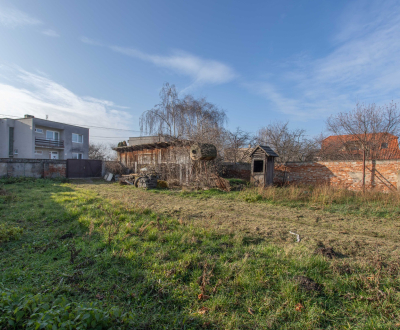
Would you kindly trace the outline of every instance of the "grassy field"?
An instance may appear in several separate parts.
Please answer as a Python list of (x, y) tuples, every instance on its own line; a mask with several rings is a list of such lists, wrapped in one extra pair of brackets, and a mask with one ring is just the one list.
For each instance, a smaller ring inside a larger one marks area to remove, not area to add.
[[(54, 182), (49, 180), (27, 180), (10, 184), (0, 184), (0, 329), (38, 328), (49, 329), (63, 328), (78, 329), (94, 328), (137, 329), (395, 329), (400, 327), (400, 285), (397, 247), (399, 231), (395, 232), (399, 217), (396, 205), (383, 195), (378, 203), (373, 200), (361, 202), (358, 195), (334, 208), (331, 202), (313, 200), (305, 190), (296, 197), (289, 191), (269, 191), (250, 190), (226, 194), (213, 191), (199, 193), (162, 191), (150, 192), (115, 184)], [(327, 231), (327, 236), (312, 240), (310, 235), (301, 235), (302, 241), (297, 243), (294, 236), (287, 233), (292, 225), (297, 232)], [(340, 247), (347, 239), (364, 244), (364, 252), (350, 254)], [(375, 224), (376, 235), (360, 232), (361, 220), (368, 221), (367, 228)], [(347, 217), (337, 230), (325, 223), (343, 215)], [(271, 234), (267, 226), (283, 227), (286, 236)], [(341, 238), (336, 238), (341, 229), (349, 233)], [(335, 239), (337, 243), (332, 251), (327, 244)], [(382, 210), (372, 212), (374, 203)], [(250, 212), (258, 222), (252, 222)], [(277, 197), (286, 194), (292, 198)], [(314, 217), (311, 225), (307, 221)], [(368, 246), (371, 253), (365, 253)]]

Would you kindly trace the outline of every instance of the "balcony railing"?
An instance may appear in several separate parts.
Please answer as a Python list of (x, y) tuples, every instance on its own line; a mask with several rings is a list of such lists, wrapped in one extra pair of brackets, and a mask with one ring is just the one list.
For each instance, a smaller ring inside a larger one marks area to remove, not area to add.
[(62, 140), (50, 140), (38, 138), (35, 138), (35, 146), (45, 147), (52, 148), (56, 148), (63, 149), (64, 147), (64, 141)]

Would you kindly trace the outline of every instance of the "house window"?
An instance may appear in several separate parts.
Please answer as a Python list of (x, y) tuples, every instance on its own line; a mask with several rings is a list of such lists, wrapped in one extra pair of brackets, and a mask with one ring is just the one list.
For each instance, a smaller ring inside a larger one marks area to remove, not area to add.
[(58, 141), (59, 139), (59, 132), (53, 131), (46, 131), (46, 138), (47, 140), (51, 140)]
[(72, 159), (83, 159), (83, 154), (81, 153), (72, 153)]
[(253, 172), (256, 173), (260, 173), (264, 172), (264, 161), (262, 160), (254, 160), (253, 167)]
[(41, 150), (35, 150), (35, 155), (42, 155), (43, 153), (43, 151)]
[(388, 147), (388, 143), (382, 143), (381, 146), (382, 149), (387, 149)]
[(37, 128), (35, 128), (35, 132), (38, 133), (43, 133), (43, 129)]
[(83, 143), (83, 135), (74, 133), (72, 133), (72, 142), (79, 143)]

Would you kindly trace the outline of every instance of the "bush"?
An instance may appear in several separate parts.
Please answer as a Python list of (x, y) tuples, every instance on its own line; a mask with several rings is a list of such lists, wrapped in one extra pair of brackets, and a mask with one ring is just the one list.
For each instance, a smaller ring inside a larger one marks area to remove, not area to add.
[(168, 187), (168, 183), (167, 181), (159, 180), (157, 182), (157, 188), (163, 189), (167, 189)]
[(103, 310), (100, 305), (96, 302), (88, 304), (80, 304), (72, 302), (68, 302), (66, 298), (62, 296), (56, 298), (50, 295), (47, 296), (39, 294), (35, 295), (28, 295), (20, 297), (14, 292), (0, 290), (0, 328), (11, 329), (25, 328), (30, 329), (108, 329), (120, 323), (129, 321), (130, 315), (124, 314), (117, 308), (112, 308), (108, 310)]
[(0, 224), (0, 242), (4, 242), (12, 240), (18, 240), (21, 236), (23, 232), (23, 229), (18, 227), (9, 227), (3, 224)]

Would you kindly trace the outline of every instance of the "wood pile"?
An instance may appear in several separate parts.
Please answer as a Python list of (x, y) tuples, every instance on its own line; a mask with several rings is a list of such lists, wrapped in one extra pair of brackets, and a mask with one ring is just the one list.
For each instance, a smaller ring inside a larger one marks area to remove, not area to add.
[(157, 186), (158, 176), (153, 174), (131, 174), (129, 175), (124, 175), (120, 177), (119, 182), (122, 185), (134, 185), (135, 187), (147, 189), (153, 189), (157, 188)]
[(135, 180), (135, 186), (139, 188), (152, 189), (158, 188), (157, 187), (157, 176), (155, 175), (148, 175), (139, 177)]

